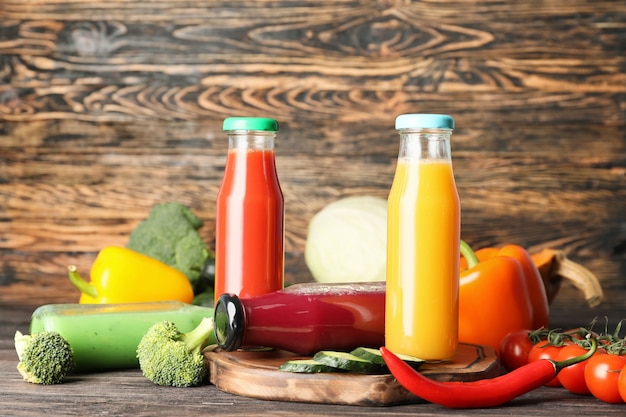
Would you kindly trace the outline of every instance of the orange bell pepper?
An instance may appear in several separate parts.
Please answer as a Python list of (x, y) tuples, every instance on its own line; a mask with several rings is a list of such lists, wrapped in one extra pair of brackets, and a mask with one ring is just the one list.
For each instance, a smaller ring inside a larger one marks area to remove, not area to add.
[[(518, 245), (509, 244), (500, 248), (492, 247), (482, 248), (474, 252), (478, 262), (482, 262), (497, 256), (509, 256), (518, 260), (524, 272), (524, 276), (532, 306), (533, 314), (533, 323), (530, 329), (538, 329), (542, 327), (548, 327), (549, 321), (549, 301), (546, 289), (540, 272), (531, 255), (522, 247)], [(468, 268), (468, 258), (462, 257), (460, 267), (462, 271)]]
[(524, 277), (528, 289), (533, 311), (533, 323), (531, 329), (538, 329), (542, 327), (548, 327), (549, 323), (549, 304), (545, 287), (541, 275), (530, 254), (521, 246), (509, 244), (502, 247), (497, 256), (509, 256), (518, 260), (524, 271)]
[(508, 245), (500, 249), (492, 248), (485, 248), (474, 253), (467, 243), (461, 241), (461, 252), (463, 256), (459, 292), (459, 341), (465, 343), (487, 345), (498, 349), (501, 341), (509, 332), (522, 329), (533, 329), (548, 325), (548, 304), (541, 278), (529, 255), (523, 248), (513, 245)]

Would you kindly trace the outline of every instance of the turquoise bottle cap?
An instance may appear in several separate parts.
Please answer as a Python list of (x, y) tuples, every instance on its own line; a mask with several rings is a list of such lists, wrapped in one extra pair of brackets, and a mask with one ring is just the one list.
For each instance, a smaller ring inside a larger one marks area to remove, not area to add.
[(398, 129), (427, 128), (433, 128), (454, 129), (455, 125), (454, 117), (443, 114), (403, 114), (396, 117), (395, 128)]
[(229, 117), (224, 120), (223, 125), (223, 131), (238, 130), (246, 130), (269, 131), (273, 131), (275, 132), (279, 130), (279, 126), (277, 121), (271, 118), (249, 117)]

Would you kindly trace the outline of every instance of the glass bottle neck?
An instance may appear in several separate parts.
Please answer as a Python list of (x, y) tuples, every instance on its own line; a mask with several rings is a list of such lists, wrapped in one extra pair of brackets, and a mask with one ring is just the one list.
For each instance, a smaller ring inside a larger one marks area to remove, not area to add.
[(447, 161), (451, 160), (450, 137), (452, 131), (449, 129), (432, 128), (428, 129), (403, 129), (399, 130), (400, 138), (399, 159), (418, 160), (443, 160)]
[(229, 149), (265, 150), (273, 150), (276, 134), (275, 132), (267, 131), (230, 131), (228, 134), (228, 139)]

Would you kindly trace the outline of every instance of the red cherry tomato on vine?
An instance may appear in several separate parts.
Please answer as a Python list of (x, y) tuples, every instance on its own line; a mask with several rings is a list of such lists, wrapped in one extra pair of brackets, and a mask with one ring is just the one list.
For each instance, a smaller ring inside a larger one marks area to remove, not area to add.
[(626, 365), (625, 365), (620, 372), (619, 376), (618, 377), (618, 390), (623, 401), (626, 402)]
[(529, 338), (530, 330), (519, 330), (508, 333), (503, 339), (500, 345), (498, 354), (502, 364), (509, 372), (527, 364), (530, 351), (533, 346), (533, 344)]
[[(585, 380), (585, 368), (589, 359), (564, 368), (557, 374), (557, 378), (561, 385), (569, 391), (576, 394), (590, 394), (589, 388), (587, 386)], [(575, 344), (571, 344), (562, 347), (556, 357), (557, 361), (562, 361), (585, 354), (587, 350)]]
[[(528, 362), (532, 362), (541, 359), (547, 359), (557, 361), (557, 356), (562, 348), (563, 347), (559, 347), (547, 344), (547, 342), (543, 341), (534, 345), (531, 349), (528, 356)], [(561, 383), (559, 382), (558, 377), (552, 378), (552, 380), (545, 384), (546, 386), (555, 387), (561, 387)]]
[(615, 355), (606, 353), (600, 353), (593, 356), (589, 359), (584, 372), (586, 383), (592, 395), (602, 401), (609, 403), (623, 403), (624, 401), (620, 395), (618, 387), (618, 379), (622, 369), (626, 366), (626, 356)]

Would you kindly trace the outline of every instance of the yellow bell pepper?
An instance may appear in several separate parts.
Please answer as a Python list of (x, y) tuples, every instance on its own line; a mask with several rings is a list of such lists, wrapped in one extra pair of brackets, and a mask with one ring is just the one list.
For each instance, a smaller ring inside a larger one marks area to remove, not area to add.
[(194, 295), (191, 284), (187, 276), (178, 270), (155, 259), (123, 247), (110, 246), (101, 250), (93, 263), (90, 274), (91, 282), (87, 282), (78, 273), (75, 265), (68, 266), (69, 280), (82, 292), (78, 303), (85, 304), (103, 304), (176, 300), (191, 304)]

